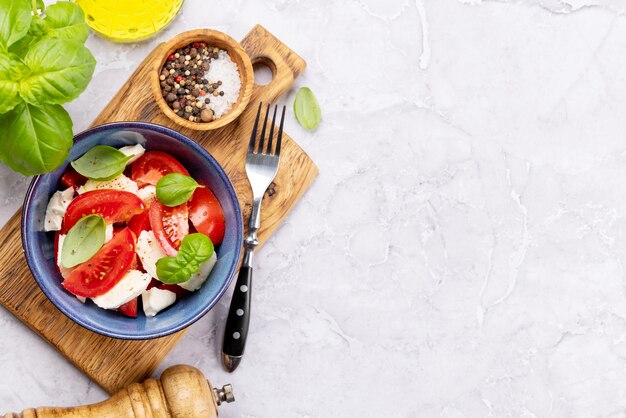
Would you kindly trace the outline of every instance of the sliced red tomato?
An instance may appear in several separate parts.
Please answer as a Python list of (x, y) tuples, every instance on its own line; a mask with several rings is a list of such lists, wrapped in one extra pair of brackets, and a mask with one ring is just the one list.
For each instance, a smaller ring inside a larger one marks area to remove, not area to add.
[(149, 209), (149, 216), (151, 228), (154, 233), (157, 240), (167, 255), (171, 256), (175, 256), (183, 238), (189, 233), (188, 211), (186, 203), (174, 207), (170, 207), (163, 205), (154, 197)]
[(157, 286), (157, 288), (170, 291), (176, 294), (177, 298), (190, 294), (191, 292), (177, 285), (173, 284), (166, 284), (162, 283)]
[(130, 301), (120, 306), (117, 310), (121, 313), (127, 316), (132, 317), (137, 317), (137, 312), (138, 296)]
[(132, 193), (118, 190), (103, 189), (86, 192), (80, 195), (73, 200), (68, 207), (64, 217), (62, 230), (65, 234), (81, 217), (91, 214), (98, 214), (102, 215), (107, 223), (112, 223), (125, 222), (135, 215), (143, 211), (145, 206), (139, 197)]
[(151, 229), (150, 225), (149, 214), (149, 210), (146, 210), (132, 217), (128, 222), (128, 226), (134, 233), (138, 237), (142, 231), (147, 231)]
[(80, 174), (69, 164), (68, 167), (63, 175), (60, 180), (61, 185), (65, 188), (74, 187), (75, 189), (85, 184), (87, 180), (87, 178)]
[(164, 176), (171, 173), (181, 173), (189, 176), (189, 174), (185, 167), (175, 159), (166, 153), (158, 151), (150, 151), (144, 153), (139, 159), (132, 164), (132, 169), (131, 178), (141, 187), (149, 184), (156, 185), (159, 179)]
[(142, 270), (143, 268), (140, 262), (139, 257), (135, 254), (131, 263), (129, 270)]
[(210, 238), (214, 245), (220, 244), (224, 238), (225, 228), (225, 219), (223, 211), (219, 202), (211, 190), (207, 187), (202, 187), (195, 190), (191, 198), (188, 202), (189, 210), (189, 219), (197, 231), (206, 235)]
[(107, 243), (89, 260), (77, 266), (62, 283), (63, 287), (74, 295), (85, 297), (95, 297), (104, 294), (120, 281), (130, 268), (133, 262), (135, 255), (135, 242), (133, 234), (129, 228), (125, 228)]
[(146, 290), (148, 290), (152, 288), (157, 287), (163, 283), (158, 280), (153, 278), (148, 286)]
[(59, 237), (61, 234), (60, 230), (55, 233), (54, 244), (54, 257), (55, 267), (60, 276), (61, 274), (62, 276), (59, 266), (58, 254), (59, 254), (58, 248), (59, 242)]
[(175, 293), (177, 297), (180, 297), (191, 293), (193, 293), (177, 285), (173, 284), (166, 284), (153, 278), (147, 288), (147, 290), (155, 287), (164, 290), (168, 290)]

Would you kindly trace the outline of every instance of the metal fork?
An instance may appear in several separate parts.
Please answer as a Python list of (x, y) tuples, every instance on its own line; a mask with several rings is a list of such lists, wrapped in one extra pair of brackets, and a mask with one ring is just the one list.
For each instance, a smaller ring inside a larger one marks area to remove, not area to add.
[(259, 140), (257, 147), (256, 140), (259, 121), (262, 111), (262, 103), (260, 103), (253, 128), (246, 157), (246, 171), (253, 194), (253, 205), (248, 227), (249, 231), (244, 241), (245, 251), (228, 314), (223, 341), (222, 358), (225, 368), (230, 372), (234, 371), (240, 363), (244, 353), (249, 324), (251, 300), (251, 290), (254, 250), (258, 243), (257, 232), (260, 226), (260, 212), (262, 199), (267, 189), (275, 177), (278, 170), (285, 114), (285, 107), (283, 106), (281, 118), (274, 147), (273, 139), (278, 106), (275, 106), (268, 136), (266, 140), (266, 129), (271, 106), (268, 104)]

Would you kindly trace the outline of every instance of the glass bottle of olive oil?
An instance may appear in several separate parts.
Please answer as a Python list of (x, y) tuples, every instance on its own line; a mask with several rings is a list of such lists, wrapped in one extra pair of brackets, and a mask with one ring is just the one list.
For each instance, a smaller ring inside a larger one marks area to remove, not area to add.
[(111, 40), (121, 42), (130, 42), (140, 40), (151, 36), (168, 25), (178, 12), (184, 0), (75, 0), (84, 12), (87, 24), (97, 33)]

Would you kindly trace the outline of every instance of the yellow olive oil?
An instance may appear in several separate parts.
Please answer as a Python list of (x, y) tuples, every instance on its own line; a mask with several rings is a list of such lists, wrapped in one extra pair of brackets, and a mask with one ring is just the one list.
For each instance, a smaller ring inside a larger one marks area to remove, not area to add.
[(130, 42), (140, 40), (152, 36), (168, 25), (181, 8), (183, 0), (76, 0), (76, 2), (84, 11), (86, 22), (95, 32), (108, 39), (119, 42)]

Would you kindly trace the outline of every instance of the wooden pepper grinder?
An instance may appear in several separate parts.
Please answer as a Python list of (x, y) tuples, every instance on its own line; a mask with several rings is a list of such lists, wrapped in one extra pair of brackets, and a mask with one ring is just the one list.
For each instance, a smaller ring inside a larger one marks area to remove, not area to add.
[(24, 410), (21, 414), (8, 413), (3, 418), (216, 418), (218, 414), (217, 407), (223, 402), (234, 402), (234, 398), (231, 385), (226, 385), (221, 389), (213, 388), (209, 382), (198, 369), (185, 365), (177, 365), (166, 369), (158, 380), (148, 379), (142, 383), (134, 383), (121, 390), (106, 400), (96, 404), (74, 407), (64, 407), (56, 408), (46, 407)]

